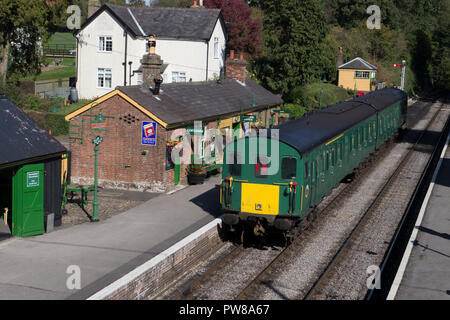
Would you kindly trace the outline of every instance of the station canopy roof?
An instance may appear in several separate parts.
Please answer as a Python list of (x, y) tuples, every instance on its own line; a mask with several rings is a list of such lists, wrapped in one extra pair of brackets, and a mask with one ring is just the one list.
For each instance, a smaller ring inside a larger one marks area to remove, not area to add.
[(175, 83), (163, 84), (159, 95), (154, 95), (152, 89), (144, 86), (121, 86), (117, 88), (144, 108), (171, 126), (178, 124), (197, 120), (212, 119), (225, 115), (249, 111), (282, 104), (283, 100), (278, 96), (273, 94), (249, 78), (247, 78), (245, 84), (233, 79), (225, 79), (218, 83), (216, 81), (200, 82)]

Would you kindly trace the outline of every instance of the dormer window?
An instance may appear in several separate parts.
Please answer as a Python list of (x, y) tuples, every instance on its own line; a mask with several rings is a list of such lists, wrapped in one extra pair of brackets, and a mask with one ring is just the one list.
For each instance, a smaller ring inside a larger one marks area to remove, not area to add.
[(99, 39), (99, 51), (102, 52), (112, 52), (112, 37), (110, 36), (100, 36)]

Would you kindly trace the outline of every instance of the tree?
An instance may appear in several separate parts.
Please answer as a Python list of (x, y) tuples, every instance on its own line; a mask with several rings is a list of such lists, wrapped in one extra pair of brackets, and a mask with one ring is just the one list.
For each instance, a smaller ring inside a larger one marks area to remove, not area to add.
[(208, 8), (220, 8), (225, 21), (229, 39), (227, 44), (228, 50), (233, 50), (247, 53), (247, 57), (254, 58), (260, 55), (262, 48), (263, 39), (261, 34), (262, 26), (261, 20), (253, 18), (253, 14), (252, 10), (244, 0), (204, 0), (204, 6)]
[(6, 81), (9, 67), (11, 72), (29, 73), (38, 71), (40, 64), (40, 57), (39, 53), (40, 45), (48, 39), (65, 15), (64, 13), (68, 3), (64, 0), (56, 1), (28, 0), (30, 1), (16, 0), (0, 0), (0, 41), (1, 53), (0, 74), (4, 85)]
[(193, 1), (191, 0), (156, 0), (151, 3), (151, 6), (158, 7), (170, 7), (189, 8), (193, 3)]
[(128, 0), (128, 6), (138, 7), (141, 6), (146, 6), (145, 0)]
[(264, 14), (263, 26), (266, 34), (264, 56), (251, 64), (255, 77), (268, 89), (285, 95), (295, 88), (321, 78), (323, 72), (322, 67), (323, 55), (322, 51), (324, 38), (327, 32), (323, 11), (319, 0), (281, 0), (277, 1), (265, 1), (260, 4)]

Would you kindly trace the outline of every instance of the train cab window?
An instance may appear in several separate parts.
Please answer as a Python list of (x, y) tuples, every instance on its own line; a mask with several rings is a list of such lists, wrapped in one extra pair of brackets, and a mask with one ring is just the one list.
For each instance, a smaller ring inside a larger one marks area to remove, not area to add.
[(266, 178), (268, 174), (268, 159), (266, 158), (261, 158), (259, 156), (255, 165), (255, 177), (260, 178)]
[(284, 157), (282, 160), (281, 169), (282, 179), (286, 179), (288, 180), (295, 179), (296, 175), (296, 171), (297, 159), (295, 158), (288, 157)]
[(233, 176), (240, 177), (241, 175), (241, 168), (240, 155), (235, 153), (233, 156), (233, 163), (228, 164), (228, 170), (230, 175)]

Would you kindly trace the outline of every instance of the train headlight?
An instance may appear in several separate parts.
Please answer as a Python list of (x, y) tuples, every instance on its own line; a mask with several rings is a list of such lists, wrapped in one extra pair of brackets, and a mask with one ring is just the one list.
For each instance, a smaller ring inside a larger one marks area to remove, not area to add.
[(256, 204), (255, 209), (258, 210), (262, 210), (262, 204)]

